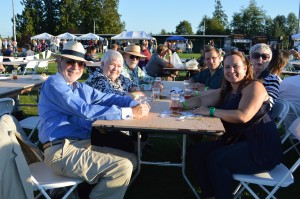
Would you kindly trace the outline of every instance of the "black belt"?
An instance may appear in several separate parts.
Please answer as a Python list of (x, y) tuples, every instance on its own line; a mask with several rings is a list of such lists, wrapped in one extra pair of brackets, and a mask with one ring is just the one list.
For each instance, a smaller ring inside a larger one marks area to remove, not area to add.
[(64, 143), (66, 139), (70, 141), (71, 143), (75, 141), (80, 141), (83, 139), (70, 138), (67, 138), (63, 139), (57, 139), (53, 141), (49, 141), (43, 144), (43, 148), (44, 150), (52, 146), (63, 144), (64, 144)]
[(59, 140), (49, 141), (44, 144), (43, 143), (43, 148), (44, 150), (52, 146), (63, 144), (65, 141), (64, 139), (57, 139)]

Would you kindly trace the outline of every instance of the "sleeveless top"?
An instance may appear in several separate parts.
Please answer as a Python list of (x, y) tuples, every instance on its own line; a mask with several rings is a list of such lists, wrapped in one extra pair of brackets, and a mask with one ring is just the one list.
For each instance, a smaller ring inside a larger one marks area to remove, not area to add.
[[(255, 115), (251, 120), (245, 123), (233, 123), (222, 121), (226, 132), (221, 139), (229, 140), (227, 139), (234, 139), (238, 142), (243, 140), (248, 142), (253, 160), (260, 166), (265, 169), (269, 170), (273, 168), (282, 161), (282, 153), (281, 144), (278, 131), (276, 126), (269, 111), (269, 102), (264, 102), (261, 107)], [(219, 108), (226, 110), (234, 110), (238, 109), (238, 106), (242, 96), (242, 92), (239, 92), (235, 94), (230, 93), (226, 96), (224, 101)]]

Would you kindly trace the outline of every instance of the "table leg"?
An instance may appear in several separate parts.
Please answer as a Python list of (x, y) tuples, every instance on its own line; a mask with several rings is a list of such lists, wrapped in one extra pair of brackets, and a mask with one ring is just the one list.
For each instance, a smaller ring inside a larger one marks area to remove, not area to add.
[(130, 183), (131, 185), (132, 183), (132, 181), (133, 183), (139, 174), (141, 169), (141, 137), (140, 132), (137, 132), (137, 168), (135, 173), (134, 176), (132, 176)]
[(186, 175), (185, 171), (186, 165), (186, 134), (183, 134), (182, 149), (182, 173), (183, 177), (190, 188), (194, 194), (197, 199), (200, 199), (200, 197), (196, 191)]

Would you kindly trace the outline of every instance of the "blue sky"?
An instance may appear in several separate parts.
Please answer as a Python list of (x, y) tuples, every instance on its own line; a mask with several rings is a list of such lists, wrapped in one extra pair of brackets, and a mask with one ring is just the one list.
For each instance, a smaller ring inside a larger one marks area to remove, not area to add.
[[(119, 0), (119, 14), (121, 14), (121, 20), (126, 22), (126, 30), (138, 31), (142, 30), (148, 33), (158, 34), (163, 28), (168, 32), (175, 32), (175, 28), (181, 21), (186, 20), (191, 23), (193, 31), (196, 32), (198, 26), (204, 14), (211, 18), (214, 10), (215, 0), (152, 0), (148, 1), (138, 0)], [(295, 13), (298, 18), (299, 10), (299, 0), (256, 0), (258, 6), (262, 8), (267, 12), (265, 13), (273, 18), (278, 15), (282, 15), (286, 16), (291, 12)], [(0, 7), (1, 8), (0, 15), (1, 24), (0, 29), (0, 33), (2, 37), (12, 36), (12, 24), (11, 20), (12, 16), (12, 0), (1, 0)], [(249, 0), (221, 0), (223, 8), (230, 22), (234, 12), (240, 12), (241, 8), (246, 8), (249, 4)], [(20, 3), (20, 0), (14, 0), (15, 8), (15, 13), (21, 14), (23, 8)], [(91, 26), (91, 32), (93, 29)]]

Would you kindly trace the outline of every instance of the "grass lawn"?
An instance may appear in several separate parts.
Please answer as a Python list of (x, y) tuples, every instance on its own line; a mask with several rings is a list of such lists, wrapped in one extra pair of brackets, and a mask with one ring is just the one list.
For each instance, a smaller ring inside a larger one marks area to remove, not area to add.
[[(185, 182), (182, 176), (180, 168), (146, 165), (142, 165), (141, 172), (137, 179), (130, 186), (126, 194), (125, 199), (190, 199), (195, 198), (193, 194)], [(150, 138), (151, 147), (143, 153), (143, 160), (153, 160), (179, 162), (181, 153), (178, 143), (181, 143), (180, 136), (176, 138)], [(295, 173), (295, 183), (287, 188), (283, 188), (278, 191), (276, 195), (278, 199), (296, 199), (300, 198), (300, 170), (298, 169)], [(192, 170), (188, 156), (187, 161), (187, 168), (186, 168), (188, 176), (198, 192), (201, 193)], [(37, 107), (20, 107), (25, 112), (27, 116), (37, 115)], [(290, 152), (285, 158), (284, 163), (290, 164), (296, 158), (296, 153)], [(35, 102), (27, 95), (25, 94), (20, 96), (21, 103), (26, 104)], [(201, 54), (187, 54), (179, 53), (180, 58), (199, 58)], [(55, 62), (54, 63), (49, 64), (49, 74), (55, 74), (57, 71)], [(264, 197), (264, 195), (260, 189), (256, 189), (260, 197)], [(251, 198), (248, 193), (245, 193), (243, 199)], [(85, 73), (80, 81), (84, 81), (87, 77), (87, 74)]]

